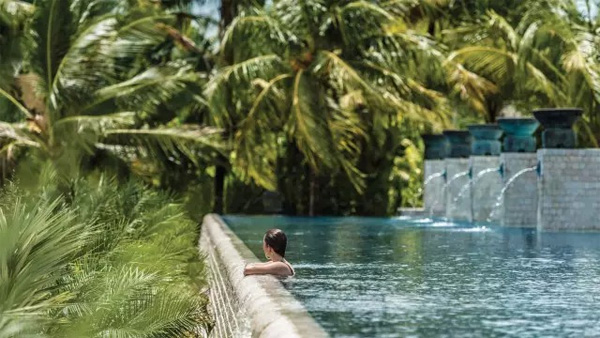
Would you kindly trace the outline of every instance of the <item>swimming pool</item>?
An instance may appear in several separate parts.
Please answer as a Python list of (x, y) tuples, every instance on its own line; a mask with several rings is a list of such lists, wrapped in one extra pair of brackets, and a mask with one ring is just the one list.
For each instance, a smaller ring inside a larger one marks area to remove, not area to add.
[(511, 336), (528, 337), (551, 336), (600, 336), (600, 233), (537, 233), (531, 229), (476, 226), (407, 218), (378, 219), (372, 218), (301, 218), (270, 216), (225, 216), (225, 220), (233, 231), (258, 257), (262, 258), (262, 235), (268, 228), (277, 227), (285, 231), (289, 240), (286, 256), (296, 269), (297, 276), (284, 282), (285, 287), (302, 302), (313, 317), (332, 337), (465, 336)]

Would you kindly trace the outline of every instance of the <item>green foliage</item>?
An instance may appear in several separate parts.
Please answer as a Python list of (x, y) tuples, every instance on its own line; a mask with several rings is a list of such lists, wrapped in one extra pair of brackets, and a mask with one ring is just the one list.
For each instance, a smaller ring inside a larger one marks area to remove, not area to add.
[(69, 194), (60, 197), (61, 186), (57, 184), (57, 177), (51, 166), (45, 166), (34, 189), (12, 185), (5, 189), (0, 200), (0, 301), (0, 337), (35, 335), (64, 337), (99, 336), (132, 337), (195, 336), (203, 330), (209, 330), (211, 325), (206, 312), (206, 297), (199, 292), (206, 285), (202, 262), (195, 247), (197, 237), (196, 223), (189, 219), (182, 205), (173, 202), (173, 197), (144, 187), (132, 181), (123, 184), (103, 175), (71, 181)]
[(420, 205), (421, 151), (420, 134), (484, 121), (492, 122), (502, 114), (527, 115), (532, 108), (570, 106), (583, 107), (585, 116), (575, 125), (582, 146), (597, 146), (600, 135), (600, 42), (598, 35), (600, 20), (590, 15), (590, 1), (535, 0), (527, 1), (450, 0), (354, 1), (325, 0), (223, 1), (217, 41), (208, 35), (216, 20), (190, 14), (192, 1), (45, 0), (33, 2), (0, 0), (0, 157), (1, 178), (9, 177), (19, 162), (39, 164), (49, 158), (60, 174), (60, 194), (68, 192), (71, 178), (100, 168), (124, 179), (134, 174), (167, 191), (188, 192), (185, 208), (202, 213), (226, 200), (225, 211), (262, 213), (260, 200), (267, 189), (282, 194), (285, 212), (294, 214), (379, 215), (392, 214), (400, 206)]
[[(179, 53), (179, 60), (154, 59), (157, 49), (181, 49), (185, 51), (199, 52), (192, 41), (186, 40), (177, 28), (186, 26), (183, 16), (155, 5), (108, 1), (72, 0), (66, 1), (44, 0), (27, 7), (31, 14), (23, 19), (20, 34), (35, 42), (17, 63), (16, 71), (0, 79), (0, 105), (9, 106), (23, 115), (16, 122), (1, 124), (0, 135), (13, 147), (32, 149), (30, 156), (39, 156), (53, 160), (61, 172), (67, 167), (63, 163), (84, 163), (100, 151), (109, 152), (130, 164), (142, 162), (155, 168), (165, 168), (162, 164), (165, 158), (182, 159), (198, 167), (202, 164), (197, 157), (208, 162), (223, 148), (218, 129), (195, 125), (186, 125), (182, 120), (157, 129), (154, 121), (157, 114), (166, 122), (175, 117), (175, 113), (169, 111), (170, 117), (164, 117), (165, 110), (173, 99), (178, 101), (178, 109), (197, 109), (199, 99), (189, 94), (189, 87), (203, 84), (205, 75), (194, 70), (194, 63), (185, 52)], [(187, 1), (178, 1), (168, 5), (183, 8)], [(19, 1), (8, 1), (6, 8), (13, 8)], [(135, 146), (136, 152), (123, 151), (129, 146)], [(16, 34), (7, 35), (15, 45)], [(2, 154), (3, 158), (11, 160), (7, 154)]]
[[(387, 188), (381, 189), (388, 178), (376, 172), (375, 163), (385, 168), (393, 166), (393, 157), (398, 145), (384, 148), (394, 139), (391, 135), (398, 119), (415, 120), (432, 128), (438, 128), (448, 122), (443, 96), (425, 86), (426, 77), (418, 71), (417, 60), (428, 60), (433, 68), (441, 69), (442, 55), (431, 40), (416, 32), (392, 28), (401, 17), (390, 10), (393, 6), (360, 1), (278, 1), (265, 9), (247, 10), (235, 19), (223, 34), (220, 56), (223, 66), (208, 83), (205, 94), (209, 99), (212, 120), (231, 136), (233, 149), (231, 160), (234, 174), (246, 182), (250, 181), (270, 190), (279, 189), (299, 209), (307, 210), (303, 205), (308, 204), (309, 214), (314, 207), (325, 212), (383, 214), (360, 206), (329, 209), (325, 198), (310, 197), (309, 202), (292, 190), (307, 185), (315, 186), (316, 181), (353, 198), (353, 203), (338, 201), (348, 205), (363, 203), (376, 180), (377, 192), (387, 196)], [(281, 176), (292, 175), (292, 169), (283, 167), (289, 162), (278, 160), (291, 154), (300, 154), (290, 165), (299, 167), (299, 177), (289, 178)], [(377, 148), (376, 161), (366, 152)], [(310, 195), (315, 195), (315, 189), (308, 189)], [(379, 204), (387, 205), (385, 196)], [(322, 193), (333, 194), (328, 190), (320, 189)]]

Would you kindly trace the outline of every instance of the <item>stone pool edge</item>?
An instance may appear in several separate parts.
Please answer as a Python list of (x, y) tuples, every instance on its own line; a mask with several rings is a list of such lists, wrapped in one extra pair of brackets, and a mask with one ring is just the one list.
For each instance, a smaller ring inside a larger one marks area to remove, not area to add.
[[(209, 295), (212, 310), (217, 322), (215, 328), (222, 335), (226, 333), (222, 328), (233, 323), (218, 323), (219, 319), (228, 317), (234, 320), (238, 320), (242, 323), (235, 323), (239, 334), (249, 334), (253, 337), (328, 337), (327, 333), (321, 327), (310, 315), (301, 303), (291, 295), (274, 276), (243, 276), (243, 270), (246, 263), (260, 262), (243, 242), (232, 232), (220, 216), (215, 214), (207, 214), (203, 220), (199, 246), (201, 253), (218, 265), (208, 264), (210, 271), (210, 288)], [(230, 286), (230, 295), (217, 299), (217, 289), (223, 290), (224, 285)], [(220, 280), (222, 285), (216, 286)]]

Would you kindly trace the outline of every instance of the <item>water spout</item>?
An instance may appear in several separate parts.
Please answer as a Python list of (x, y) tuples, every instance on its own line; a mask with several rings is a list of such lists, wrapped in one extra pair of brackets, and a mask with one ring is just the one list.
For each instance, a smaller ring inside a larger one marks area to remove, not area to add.
[(508, 189), (516, 180), (518, 178), (526, 173), (535, 171), (539, 170), (539, 163), (538, 165), (528, 168), (523, 169), (518, 172), (509, 179), (504, 186), (500, 192), (498, 196), (490, 214), (487, 219), (488, 222), (492, 222), (493, 218), (496, 214), (496, 213), (503, 204), (503, 198), (505, 194)]
[(467, 176), (471, 173), (471, 169), (458, 173), (451, 178), (446, 184), (446, 186), (450, 186), (453, 182), (459, 178), (464, 177), (462, 176)]
[(427, 186), (433, 179), (441, 177), (444, 177), (446, 173), (445, 171), (441, 171), (441, 172), (433, 174), (427, 177), (424, 182), (423, 187)]
[[(453, 211), (455, 206), (456, 206), (458, 201), (465, 195), (467, 191), (471, 191), (468, 189), (474, 187), (481, 178), (487, 174), (492, 173), (500, 173), (500, 168), (493, 167), (480, 171), (475, 177), (465, 184), (463, 186), (457, 195), (452, 201), (448, 214), (451, 214), (451, 211)], [(472, 176), (472, 167), (470, 170), (470, 176)]]
[(487, 174), (497, 172), (495, 173), (499, 173), (499, 169), (497, 168), (488, 168), (478, 173), (475, 178), (470, 181), (461, 188), (458, 195), (454, 198), (452, 202), (455, 203), (468, 191), (469, 186), (474, 187), (481, 178)]
[(471, 173), (471, 169), (458, 173), (445, 183), (445, 184), (440, 195), (435, 201), (430, 211), (430, 218), (433, 217), (433, 213), (435, 209), (435, 208), (440, 202), (443, 196), (445, 196), (445, 192), (446, 192), (448, 187), (457, 179), (462, 177), (467, 176)]

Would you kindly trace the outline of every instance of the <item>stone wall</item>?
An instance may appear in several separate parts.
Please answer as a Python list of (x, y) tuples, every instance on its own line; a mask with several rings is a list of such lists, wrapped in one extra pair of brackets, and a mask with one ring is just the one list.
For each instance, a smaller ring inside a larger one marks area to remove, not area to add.
[(600, 230), (600, 218), (598, 213), (600, 209), (600, 149), (540, 149), (537, 155), (541, 163), (541, 175), (538, 186), (539, 197), (538, 218), (538, 227), (543, 230)]
[[(430, 215), (440, 217), (445, 215), (444, 189), (445, 181), (444, 176), (440, 177), (436, 177), (430, 180), (428, 184), (424, 188), (424, 211), (426, 216)], [(445, 164), (444, 160), (425, 160), (425, 169), (424, 174), (425, 180), (432, 175), (442, 173), (445, 169)]]
[(447, 180), (448, 184), (446, 190), (446, 194), (445, 199), (446, 203), (445, 207), (446, 213), (446, 217), (458, 221), (471, 221), (472, 217), (471, 210), (471, 201), (470, 194), (466, 193), (463, 197), (454, 202), (462, 187), (470, 182), (468, 175), (464, 175), (451, 181), (449, 181), (458, 174), (466, 171), (469, 169), (470, 161), (468, 158), (449, 158), (444, 160), (447, 173)]
[[(472, 176), (471, 193), (473, 213), (473, 221), (478, 222), (485, 222), (490, 215), (502, 188), (503, 185), (501, 176), (497, 169), (500, 167), (500, 156), (471, 156), (470, 159), (472, 171)], [(498, 222), (500, 218), (496, 217), (491, 220)], [(486, 174), (481, 172), (487, 170)], [(479, 173), (483, 174), (478, 178)], [(495, 171), (489, 171), (493, 169)]]
[(215, 321), (215, 328), (210, 334), (210, 338), (239, 337), (274, 338), (285, 337), (295, 338), (310, 337), (328, 337), (327, 333), (318, 325), (305, 309), (283, 286), (279, 280), (272, 276), (266, 275), (243, 276), (245, 264), (259, 262), (256, 257), (239, 238), (235, 235), (217, 214), (209, 214), (204, 217), (199, 246), (202, 256), (206, 257), (210, 272), (209, 279), (209, 293), (211, 313)]
[[(536, 171), (529, 171), (524, 173), (513, 181), (510, 187), (505, 191), (502, 202), (502, 207), (498, 214), (501, 218), (501, 222), (503, 226), (527, 227), (536, 227), (537, 221), (537, 211), (538, 203), (537, 196), (538, 192), (537, 190), (538, 180)], [(537, 153), (504, 153), (500, 155), (504, 170), (503, 180), (505, 184), (521, 170), (534, 167), (537, 163)]]

